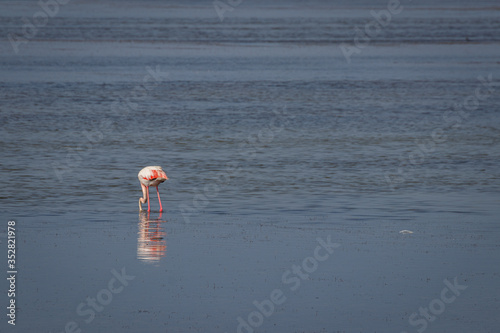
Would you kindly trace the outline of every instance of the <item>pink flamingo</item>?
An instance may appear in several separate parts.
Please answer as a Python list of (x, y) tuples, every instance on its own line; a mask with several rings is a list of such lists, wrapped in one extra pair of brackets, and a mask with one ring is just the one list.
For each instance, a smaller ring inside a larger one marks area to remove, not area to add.
[(138, 174), (138, 178), (141, 184), (143, 195), (139, 200), (139, 206), (141, 211), (143, 210), (141, 204), (148, 203), (148, 212), (150, 212), (149, 187), (154, 186), (156, 187), (160, 208), (160, 212), (163, 211), (160, 197), (158, 189), (158, 185), (168, 179), (166, 174), (160, 166), (147, 166), (141, 170)]

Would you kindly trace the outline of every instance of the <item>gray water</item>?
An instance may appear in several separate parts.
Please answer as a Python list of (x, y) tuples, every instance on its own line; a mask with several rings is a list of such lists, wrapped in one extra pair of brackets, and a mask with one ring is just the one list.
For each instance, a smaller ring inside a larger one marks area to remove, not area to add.
[[(60, 332), (80, 329), (84, 332), (398, 332), (496, 332), (498, 325), (499, 194), (500, 186), (499, 48), (500, 8), (495, 1), (459, 2), (401, 1), (401, 11), (347, 59), (340, 46), (354, 45), (355, 30), (375, 21), (370, 11), (387, 10), (387, 1), (324, 2), (318, 1), (242, 2), (220, 19), (211, 1), (175, 2), (68, 2), (32, 35), (24, 35), (23, 24), (41, 9), (35, 1), (0, 2), (0, 144), (2, 244), (6, 244), (7, 221), (16, 220), (17, 263), (16, 326), (2, 322), (2, 332)], [(162, 165), (170, 179), (159, 187), (165, 211), (160, 216), (156, 196), (151, 189), (152, 214), (139, 214), (137, 201), (141, 194), (137, 173), (145, 165)], [(448, 279), (467, 286), (451, 303), (436, 302)], [(105, 292), (109, 282), (122, 268), (132, 277), (119, 293)], [(324, 261), (314, 260), (319, 238), (340, 244)], [(282, 291), (281, 303), (260, 312), (254, 303), (272, 299), (272, 290)], [(293, 265), (307, 265), (311, 273), (289, 281)], [(412, 314), (433, 304), (433, 317)], [(101, 299), (92, 317), (87, 297)], [(9, 34), (27, 38), (15, 47), (8, 39)], [(2, 292), (1, 305), (10, 299)], [(405, 228), (413, 234), (399, 234)]]

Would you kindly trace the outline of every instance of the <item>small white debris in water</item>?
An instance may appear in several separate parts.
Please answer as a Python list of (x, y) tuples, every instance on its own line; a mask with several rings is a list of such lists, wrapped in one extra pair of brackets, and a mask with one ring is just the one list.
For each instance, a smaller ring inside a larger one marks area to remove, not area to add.
[(412, 234), (413, 232), (414, 231), (406, 230), (402, 230), (398, 232), (401, 234)]

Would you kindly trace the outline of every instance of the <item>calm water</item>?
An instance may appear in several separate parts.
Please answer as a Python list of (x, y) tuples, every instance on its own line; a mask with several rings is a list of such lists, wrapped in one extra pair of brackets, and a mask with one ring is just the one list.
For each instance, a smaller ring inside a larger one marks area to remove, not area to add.
[[(244, 1), (221, 20), (211, 2), (69, 2), (23, 43), (17, 45), (17, 53), (7, 38), (10, 32), (23, 37), (23, 22), (41, 10), (36, 1), (0, 2), (0, 141), (2, 180), (0, 237), (4, 245), (8, 219), (17, 221), (18, 267), (17, 326), (2, 322), (2, 331), (62, 332), (69, 321), (85, 332), (235, 332), (242, 318), (257, 332), (415, 332), (424, 326), (427, 332), (494, 331), (498, 328), (498, 268), (500, 231), (498, 225), (500, 182), (500, 46), (500, 8), (495, 1), (459, 2), (401, 1), (402, 10), (346, 60), (340, 43), (354, 44), (355, 30), (375, 21), (369, 11), (387, 10), (387, 1), (325, 2), (284, 1), (273, 3)], [(137, 201), (141, 194), (136, 173), (145, 165), (162, 165), (171, 179), (159, 187), (166, 210), (160, 217), (153, 190), (151, 215), (138, 214)], [(282, 275), (314, 254), (320, 236), (341, 245), (294, 290)], [(455, 277), (468, 288), (433, 319), (412, 325), (408, 318), (421, 307), (427, 307)], [(100, 292), (123, 266), (133, 279), (109, 300)], [(284, 292), (285, 302), (276, 304), (272, 314), (251, 317), (257, 303), (269, 298), (275, 288)], [(106, 304), (92, 317), (76, 308), (89, 297), (100, 298)], [(400, 235), (402, 229), (413, 230), (414, 234)], [(2, 292), (2, 305), (9, 301)]]

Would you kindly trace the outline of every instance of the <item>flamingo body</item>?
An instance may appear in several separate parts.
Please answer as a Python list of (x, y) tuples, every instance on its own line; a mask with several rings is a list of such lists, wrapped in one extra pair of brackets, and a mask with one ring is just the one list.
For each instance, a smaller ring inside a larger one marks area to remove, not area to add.
[(148, 212), (150, 211), (149, 190), (150, 185), (156, 187), (160, 208), (160, 212), (163, 211), (160, 197), (158, 189), (158, 185), (162, 183), (166, 180), (168, 180), (167, 176), (160, 166), (147, 166), (141, 170), (138, 174), (138, 178), (140, 182), (143, 194), (143, 196), (139, 200), (139, 206), (142, 211), (142, 204), (148, 202)]

